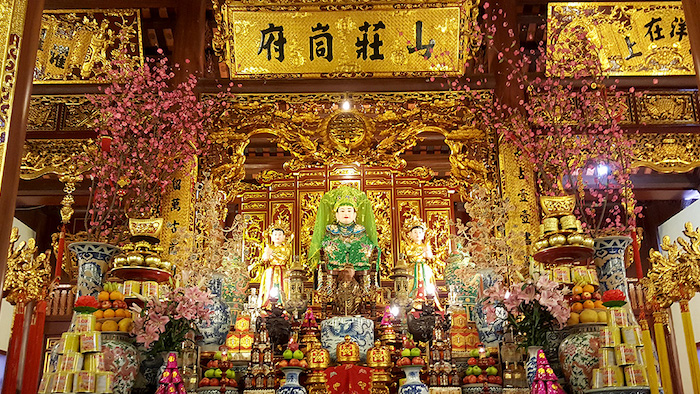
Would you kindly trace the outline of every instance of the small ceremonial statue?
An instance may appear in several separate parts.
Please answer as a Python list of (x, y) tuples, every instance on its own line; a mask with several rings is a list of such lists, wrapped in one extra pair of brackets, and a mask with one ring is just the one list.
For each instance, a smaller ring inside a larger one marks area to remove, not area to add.
[(426, 224), (417, 217), (414, 216), (404, 222), (404, 230), (402, 246), (402, 252), (405, 256), (409, 266), (413, 268), (413, 284), (409, 295), (414, 299), (420, 298), (421, 295), (426, 296), (433, 296), (435, 304), (438, 309), (442, 309), (437, 292), (436, 279), (433, 271), (429, 264), (435, 259), (431, 249), (430, 241), (426, 239)]
[[(288, 289), (286, 283), (286, 274), (287, 268), (292, 259), (293, 253), (293, 248), (292, 244), (293, 236), (290, 231), (288, 223), (278, 220), (267, 229), (264, 234), (266, 241), (263, 251), (262, 260), (267, 266), (262, 275), (260, 285), (260, 294), (258, 302), (258, 306), (262, 308), (268, 307), (273, 303), (278, 302), (283, 305), (288, 298)], [(269, 244), (267, 241), (269, 237)]]

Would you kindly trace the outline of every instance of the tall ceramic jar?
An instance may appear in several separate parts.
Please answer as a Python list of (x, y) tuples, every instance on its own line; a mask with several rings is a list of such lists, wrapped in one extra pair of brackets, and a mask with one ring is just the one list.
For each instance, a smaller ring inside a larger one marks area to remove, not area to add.
[(423, 366), (419, 365), (410, 365), (401, 367), (406, 375), (406, 379), (403, 385), (400, 386), (398, 390), (398, 394), (428, 394), (429, 390), (427, 386), (420, 380), (420, 372)]
[[(507, 321), (507, 312), (501, 308), (496, 308), (496, 320), (492, 323), (486, 322), (486, 315), (483, 311), (481, 303), (477, 303), (474, 309), (474, 318), (479, 336), (479, 340), (487, 347), (493, 346), (498, 347), (500, 342), (503, 340), (504, 332)], [(491, 270), (483, 270), (479, 272), (481, 284), (481, 294), (485, 290), (494, 285), (500, 280), (500, 276), (496, 274)]]
[(600, 286), (599, 290), (601, 294), (608, 290), (615, 289), (622, 290), (629, 301), (629, 296), (626, 277), (625, 252), (632, 240), (630, 237), (622, 236), (611, 236), (607, 237), (596, 238), (594, 242), (595, 254), (595, 261), (598, 271)]
[(559, 347), (559, 358), (565, 378), (571, 387), (574, 393), (581, 394), (586, 390), (591, 388), (592, 374), (593, 369), (597, 367), (599, 359), (600, 337), (600, 330), (606, 324), (581, 324), (566, 329), (570, 333), (561, 343)]
[(221, 274), (214, 274), (212, 278), (209, 282), (209, 288), (213, 296), (213, 303), (209, 308), (212, 312), (210, 321), (207, 323), (201, 323), (198, 327), (203, 338), (199, 344), (206, 350), (218, 350), (218, 347), (224, 343), (228, 332), (230, 328), (230, 309), (226, 302), (222, 299), (224, 278)]
[(77, 294), (76, 298), (85, 295), (97, 297), (102, 288), (102, 284), (111, 260), (120, 250), (118, 247), (104, 243), (94, 242), (73, 242), (68, 247), (69, 251), (75, 255), (77, 259), (79, 268), (79, 272), (77, 280)]
[(110, 334), (102, 333), (102, 350), (105, 360), (105, 366), (107, 370), (115, 373), (113, 390), (114, 394), (130, 394), (136, 377), (139, 371), (139, 353), (136, 347), (125, 334)]
[(285, 383), (278, 389), (277, 394), (307, 394), (306, 389), (300, 385), (299, 375), (303, 372), (303, 368), (293, 367), (286, 367), (281, 369), (285, 375)]
[(527, 360), (525, 366), (526, 372), (526, 376), (529, 386), (532, 386), (536, 373), (537, 367), (537, 357), (539, 350), (544, 348), (540, 346), (529, 346), (527, 349), (528, 355)]

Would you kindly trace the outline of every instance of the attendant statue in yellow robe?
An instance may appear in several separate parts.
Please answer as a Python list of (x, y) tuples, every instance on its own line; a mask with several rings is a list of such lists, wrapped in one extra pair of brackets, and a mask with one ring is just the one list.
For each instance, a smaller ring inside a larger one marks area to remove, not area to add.
[(401, 251), (405, 257), (409, 267), (413, 267), (413, 282), (411, 290), (409, 294), (414, 299), (434, 296), (436, 306), (441, 309), (437, 290), (435, 274), (429, 264), (435, 258), (431, 249), (430, 241), (426, 239), (426, 225), (418, 218), (414, 216), (404, 223), (404, 233)]
[(280, 221), (277, 221), (270, 226), (266, 232), (269, 233), (270, 242), (265, 244), (262, 257), (262, 261), (267, 266), (262, 275), (260, 285), (259, 307), (265, 308), (279, 301), (283, 306), (288, 297), (288, 288), (286, 284), (286, 270), (292, 259), (293, 253), (293, 245), (292, 247), (293, 234), (290, 233), (288, 224)]

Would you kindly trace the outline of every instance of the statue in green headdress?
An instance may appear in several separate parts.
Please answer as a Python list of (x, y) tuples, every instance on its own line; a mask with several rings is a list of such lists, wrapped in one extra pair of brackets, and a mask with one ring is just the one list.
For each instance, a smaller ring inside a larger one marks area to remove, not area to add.
[(365, 193), (351, 186), (343, 185), (324, 194), (319, 206), (311, 242), (308, 253), (308, 260), (313, 270), (317, 267), (323, 254), (322, 262), (326, 264), (327, 270), (334, 271), (343, 269), (347, 264), (351, 264), (355, 271), (377, 270), (379, 259), (379, 252), (375, 219), (371, 204)]

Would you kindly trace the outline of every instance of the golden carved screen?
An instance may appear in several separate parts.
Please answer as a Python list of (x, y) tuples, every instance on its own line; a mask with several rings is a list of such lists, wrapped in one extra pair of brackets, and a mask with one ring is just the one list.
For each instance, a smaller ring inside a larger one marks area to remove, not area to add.
[[(420, 177), (404, 171), (399, 171), (388, 168), (357, 165), (337, 165), (329, 167), (306, 169), (290, 174), (267, 172), (257, 179), (262, 185), (255, 190), (243, 192), (241, 198), (242, 214), (256, 217), (256, 227), (265, 228), (278, 218), (289, 218), (290, 227), (295, 234), (294, 254), (298, 255), (302, 264), (306, 266), (306, 255), (313, 231), (318, 206), (324, 193), (341, 184), (350, 184), (364, 191), (373, 205), (379, 243), (382, 250), (381, 277), (387, 279), (399, 257), (400, 237), (404, 220), (414, 215), (421, 217), (433, 230), (435, 237), (431, 240), (436, 259), (433, 269), (441, 279), (445, 262), (451, 251), (449, 223), (455, 219), (452, 208), (454, 189), (431, 181), (429, 175)], [(261, 254), (260, 247), (247, 248), (249, 265), (259, 267)], [(251, 232), (250, 242), (258, 242)], [(430, 171), (416, 171), (426, 175)]]

